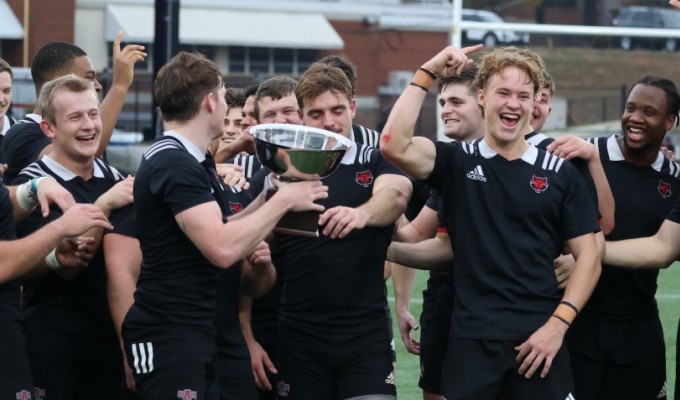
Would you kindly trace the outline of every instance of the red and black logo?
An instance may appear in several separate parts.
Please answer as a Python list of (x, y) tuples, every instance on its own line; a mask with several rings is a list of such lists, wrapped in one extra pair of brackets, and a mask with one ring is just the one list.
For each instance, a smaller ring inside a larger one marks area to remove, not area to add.
[(229, 201), (229, 206), (232, 213), (235, 214), (241, 212), (243, 209), (241, 203), (237, 203)]
[(19, 400), (31, 400), (31, 392), (24, 390), (21, 391), (16, 393), (16, 399)]
[(547, 177), (538, 177), (534, 175), (533, 175), (530, 181), (530, 186), (536, 193), (540, 193), (543, 192), (548, 189), (549, 185)]
[(197, 391), (194, 391), (190, 389), (183, 389), (185, 390), (181, 390), (177, 391), (178, 399), (183, 400), (196, 400), (197, 398)]
[(672, 194), (672, 188), (670, 183), (667, 183), (661, 180), (660, 179), (658, 186), (658, 190), (661, 196), (661, 197), (665, 199), (670, 197)]
[(373, 180), (373, 176), (370, 170), (364, 170), (366, 171), (358, 172), (356, 174), (356, 179), (355, 179), (358, 184), (364, 187), (368, 187), (372, 184)]

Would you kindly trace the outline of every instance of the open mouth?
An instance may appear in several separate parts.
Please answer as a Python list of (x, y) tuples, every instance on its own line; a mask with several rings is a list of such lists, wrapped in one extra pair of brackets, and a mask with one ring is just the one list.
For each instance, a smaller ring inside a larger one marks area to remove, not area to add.
[(505, 113), (500, 115), (501, 120), (504, 126), (509, 127), (507, 128), (512, 128), (516, 127), (520, 119), (519, 115), (515, 114), (511, 114)]
[(94, 141), (95, 137), (95, 136), (93, 133), (92, 135), (77, 137), (76, 140), (84, 142)]

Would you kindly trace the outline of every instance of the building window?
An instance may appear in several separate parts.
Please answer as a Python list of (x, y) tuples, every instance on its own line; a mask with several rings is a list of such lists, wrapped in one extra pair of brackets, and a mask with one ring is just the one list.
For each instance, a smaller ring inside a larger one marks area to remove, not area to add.
[(228, 74), (264, 75), (283, 74), (295, 76), (299, 76), (315, 61), (318, 56), (318, 50), (287, 49), (285, 48), (269, 48), (251, 47), (231, 46), (228, 51)]

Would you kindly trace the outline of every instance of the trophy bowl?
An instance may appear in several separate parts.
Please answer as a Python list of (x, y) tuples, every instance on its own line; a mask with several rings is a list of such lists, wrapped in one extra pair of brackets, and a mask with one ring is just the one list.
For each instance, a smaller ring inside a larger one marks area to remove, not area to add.
[[(255, 143), (256, 154), (261, 164), (283, 181), (317, 180), (327, 177), (339, 167), (346, 150), (352, 146), (352, 142), (343, 136), (325, 130), (301, 125), (287, 124), (261, 124), (251, 128)], [(315, 211), (304, 211), (302, 212), (289, 212), (282, 217), (274, 229), (274, 232), (309, 237), (319, 237), (318, 227), (319, 213)], [(270, 189), (267, 194), (267, 199), (275, 193), (276, 189)]]
[(321, 129), (301, 125), (285, 124), (261, 124), (251, 128), (255, 142), (256, 155), (263, 166), (285, 181), (306, 180), (318, 180), (331, 174), (340, 164), (345, 152), (352, 144), (350, 140), (338, 134)]

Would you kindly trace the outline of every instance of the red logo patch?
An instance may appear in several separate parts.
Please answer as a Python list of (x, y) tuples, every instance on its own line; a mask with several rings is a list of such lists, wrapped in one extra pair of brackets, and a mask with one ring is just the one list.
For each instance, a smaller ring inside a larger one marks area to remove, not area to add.
[(358, 184), (364, 187), (368, 187), (373, 181), (373, 176), (370, 170), (364, 170), (366, 171), (358, 172), (356, 173), (356, 177), (355, 179)]
[(669, 198), (672, 194), (672, 187), (670, 183), (667, 183), (661, 180), (660, 179), (658, 186), (658, 190), (663, 199)]
[(31, 400), (31, 394), (29, 391), (23, 390), (21, 391), (16, 393), (16, 399), (19, 400)]
[(536, 193), (540, 193), (546, 191), (549, 186), (547, 177), (538, 177), (534, 175), (533, 175), (530, 181), (530, 186)]
[(189, 389), (183, 389), (185, 390), (181, 390), (177, 391), (178, 399), (183, 400), (193, 400), (197, 399), (197, 392)]
[(241, 203), (237, 203), (229, 201), (229, 205), (231, 212), (235, 214), (243, 210)]

